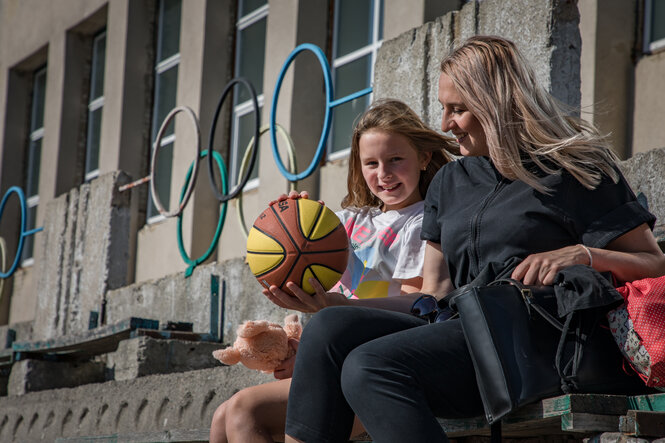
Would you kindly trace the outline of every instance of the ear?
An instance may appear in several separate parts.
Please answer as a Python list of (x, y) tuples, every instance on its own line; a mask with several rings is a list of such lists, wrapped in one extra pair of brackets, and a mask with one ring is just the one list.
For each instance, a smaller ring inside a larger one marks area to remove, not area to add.
[(419, 165), (421, 170), (425, 170), (432, 158), (432, 152), (426, 151), (420, 151), (419, 153), (420, 165)]

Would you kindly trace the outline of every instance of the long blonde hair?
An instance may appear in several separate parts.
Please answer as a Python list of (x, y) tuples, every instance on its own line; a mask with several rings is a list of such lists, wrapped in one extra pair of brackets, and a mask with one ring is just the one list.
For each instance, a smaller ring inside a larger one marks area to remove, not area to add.
[(348, 193), (342, 201), (341, 207), (345, 208), (350, 206), (361, 207), (365, 206), (379, 207), (383, 204), (379, 198), (372, 194), (363, 177), (359, 152), (359, 142), (362, 135), (371, 130), (375, 130), (398, 134), (407, 138), (411, 146), (418, 152), (430, 152), (432, 156), (425, 170), (421, 172), (419, 182), (419, 193), (424, 197), (431, 181), (441, 166), (450, 161), (450, 157), (443, 149), (455, 152), (456, 147), (451, 138), (443, 135), (427, 127), (413, 110), (403, 102), (392, 99), (377, 100), (361, 115), (354, 128), (352, 139), (347, 182)]
[(470, 112), (478, 119), (485, 133), (490, 156), (496, 168), (505, 178), (521, 180), (539, 191), (547, 193), (548, 189), (540, 183), (529, 162), (547, 174), (555, 174), (565, 169), (586, 188), (594, 189), (605, 174), (617, 182), (616, 155), (611, 151), (607, 138), (601, 135), (595, 126), (581, 119), (566, 114), (565, 107), (538, 84), (534, 73), (513, 42), (497, 36), (476, 36), (470, 38), (442, 61), (441, 72), (449, 76)]

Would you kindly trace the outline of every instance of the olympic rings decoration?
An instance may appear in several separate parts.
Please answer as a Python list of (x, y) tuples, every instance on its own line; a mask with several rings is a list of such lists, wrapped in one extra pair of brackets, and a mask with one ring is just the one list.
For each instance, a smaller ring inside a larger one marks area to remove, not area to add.
[[(181, 256), (189, 266), (185, 276), (189, 276), (197, 265), (208, 259), (217, 245), (225, 220), (228, 200), (238, 197), (238, 219), (243, 233), (247, 235), (242, 205), (242, 191), (248, 182), (257, 159), (260, 135), (269, 132), (273, 156), (280, 172), (290, 183), (290, 188), (295, 189), (296, 183), (312, 174), (323, 158), (332, 120), (332, 108), (373, 92), (371, 86), (334, 101), (332, 76), (329, 64), (322, 50), (313, 44), (306, 43), (298, 46), (290, 54), (283, 65), (278, 77), (272, 99), (269, 122), (267, 126), (260, 128), (260, 113), (255, 87), (243, 77), (232, 78), (226, 85), (217, 104), (209, 134), (209, 146), (207, 150), (201, 151), (200, 132), (198, 118), (191, 108), (184, 106), (177, 107), (170, 111), (161, 125), (152, 148), (151, 171), (149, 175), (119, 188), (121, 192), (150, 181), (151, 195), (156, 208), (165, 217), (178, 217), (178, 244)], [(276, 110), (282, 83), (289, 67), (297, 55), (304, 51), (312, 51), (317, 58), (322, 70), (325, 86), (325, 109), (324, 124), (314, 157), (308, 167), (299, 174), (296, 169), (295, 150), (292, 140), (286, 131), (276, 123)], [(197, 156), (188, 170), (181, 193), (178, 208), (173, 211), (166, 211), (156, 191), (155, 172), (161, 141), (168, 126), (179, 112), (186, 112), (195, 127)], [(221, 155), (213, 150), (215, 131), (224, 101), (237, 83), (246, 87), (250, 94), (254, 112), (254, 134), (245, 151), (239, 172), (241, 179), (229, 193), (228, 191), (226, 166)], [(223, 204), (213, 240), (207, 251), (198, 259), (191, 259), (184, 250), (182, 238), (182, 213), (192, 194), (198, 174), (199, 162), (203, 157), (207, 157), (209, 180), (215, 197)], [(0, 279), (8, 278), (15, 272), (22, 254), (25, 238), (44, 229), (39, 228), (26, 231), (25, 227), (27, 219), (25, 197), (21, 188), (14, 186), (7, 191), (0, 204), (0, 220), (9, 196), (14, 192), (18, 195), (21, 208), (20, 234), (16, 256), (8, 272), (0, 270)], [(287, 143), (287, 150), (289, 157), (289, 171), (284, 165), (278, 149), (276, 135), (278, 131)], [(218, 191), (213, 170), (213, 156), (220, 170), (222, 193)], [(5, 250), (1, 249), (3, 264), (6, 258)]]
[(1, 220), (7, 200), (12, 193), (16, 193), (18, 197), (21, 211), (20, 232), (16, 255), (16, 256), (9, 270), (7, 271), (0, 271), (0, 278), (7, 278), (13, 274), (18, 266), (23, 249), (25, 237), (32, 235), (43, 230), (43, 227), (38, 228), (27, 231), (25, 230), (27, 217), (26, 202), (25, 196), (23, 191), (20, 187), (12, 186), (5, 194), (0, 204), (0, 218)]
[[(172, 217), (179, 216), (182, 212), (192, 194), (199, 169), (198, 160), (201, 155), (200, 130), (198, 120), (193, 110), (186, 106), (180, 106), (171, 110), (164, 120), (159, 130), (153, 145), (153, 150), (151, 162), (150, 187), (153, 201), (160, 214), (166, 217)], [(161, 141), (168, 126), (179, 112), (184, 112), (189, 116), (192, 121), (196, 131), (196, 148), (197, 154), (193, 167), (193, 177), (189, 182), (184, 194), (180, 200), (179, 207), (173, 211), (167, 211), (163, 206), (156, 189), (155, 173), (159, 149), (161, 148)]]
[[(182, 214), (178, 215), (177, 230), (177, 238), (180, 254), (185, 263), (189, 265), (185, 273), (185, 277), (189, 277), (192, 273), (194, 268), (208, 259), (216, 247), (224, 225), (227, 210), (228, 202), (223, 202), (216, 230), (211, 243), (208, 249), (203, 255), (196, 259), (192, 260), (185, 250), (182, 237)], [(222, 192), (227, 193), (227, 178), (226, 167), (222, 157), (218, 152), (212, 151), (212, 155), (217, 163), (220, 172), (222, 188)], [(180, 198), (181, 202), (189, 185), (193, 180), (190, 181), (194, 164), (198, 163), (198, 158), (189, 168), (186, 175), (185, 182), (182, 189)], [(209, 151), (205, 150), (200, 153), (200, 158), (207, 156)]]
[(250, 93), (254, 110), (254, 133), (251, 154), (250, 166), (232, 191), (225, 195), (226, 191), (223, 190), (223, 195), (218, 192), (213, 172), (212, 157), (208, 154), (208, 173), (213, 192), (217, 199), (223, 203), (236, 197), (242, 191), (249, 179), (256, 160), (258, 148), (260, 117), (260, 113), (255, 89), (249, 81), (242, 77), (236, 77), (229, 81), (225, 87), (217, 105), (213, 118), (209, 136), (209, 144), (208, 153), (214, 152), (213, 147), (214, 137), (218, 119), (220, 113), (226, 96), (231, 92), (234, 85), (239, 83), (244, 85)]
[[(277, 130), (286, 142), (289, 161), (289, 169), (295, 173), (297, 172), (297, 167), (294, 143), (289, 135), (281, 125), (277, 124), (276, 126)], [(237, 197), (236, 211), (238, 224), (245, 238), (247, 238), (249, 232), (246, 226), (246, 222), (244, 217), (243, 200), (242, 191)], [(254, 140), (252, 139), (245, 150), (239, 171), (239, 175), (243, 175), (244, 171), (248, 168), (250, 148)], [(269, 129), (269, 125), (265, 125), (260, 128), (259, 135), (260, 136), (266, 133)], [(295, 190), (298, 182), (289, 182), (289, 190)]]
[[(372, 92), (372, 88), (367, 88), (336, 100), (334, 99), (331, 70), (328, 62), (323, 51), (317, 46), (309, 43), (305, 43), (296, 47), (287, 58), (279, 74), (273, 95), (270, 113), (270, 134), (273, 156), (277, 166), (282, 175), (289, 181), (298, 181), (310, 176), (315, 171), (317, 166), (321, 161), (325, 151), (326, 141), (330, 132), (332, 108), (368, 94)], [(279, 94), (284, 77), (290, 65), (298, 54), (304, 51), (312, 51), (319, 61), (323, 72), (325, 85), (326, 108), (323, 128), (315, 154), (310, 164), (302, 173), (296, 174), (291, 173), (285, 168), (277, 148), (277, 143), (275, 130), (276, 124), (276, 112)]]
[[(0, 237), (0, 252), (2, 256), (2, 260), (0, 262), (0, 272), (5, 269), (6, 263), (6, 242), (3, 237)], [(4, 287), (4, 278), (0, 278), (0, 301), (2, 300)]]

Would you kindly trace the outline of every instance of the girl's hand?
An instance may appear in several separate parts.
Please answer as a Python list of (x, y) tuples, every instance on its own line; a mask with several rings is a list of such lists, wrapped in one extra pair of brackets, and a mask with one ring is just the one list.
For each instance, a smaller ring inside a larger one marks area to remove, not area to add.
[[(289, 194), (282, 194), (275, 200), (270, 201), (268, 204), (270, 207), (276, 203), (289, 199), (297, 199), (301, 198), (305, 199), (309, 199), (309, 194), (307, 191), (303, 191), (299, 192), (294, 190), (289, 192)], [(326, 204), (321, 200), (317, 200), (322, 206)]]
[(347, 298), (342, 294), (334, 292), (326, 292), (316, 279), (310, 278), (309, 282), (314, 288), (316, 293), (311, 295), (303, 290), (293, 282), (287, 282), (286, 286), (295, 296), (291, 296), (273, 284), (269, 289), (263, 289), (262, 293), (272, 302), (280, 307), (307, 313), (314, 313), (328, 306), (347, 304)]
[(580, 245), (573, 245), (556, 250), (540, 253), (530, 255), (518, 265), (512, 273), (511, 278), (522, 282), (526, 285), (553, 285), (556, 274), (561, 270), (567, 267), (577, 264), (589, 264), (589, 257), (585, 249)]
[(275, 369), (273, 374), (275, 378), (279, 380), (291, 378), (293, 373), (297, 350), (299, 345), (299, 340), (291, 337), (288, 341), (288, 345), (294, 350), (294, 355), (284, 361)]

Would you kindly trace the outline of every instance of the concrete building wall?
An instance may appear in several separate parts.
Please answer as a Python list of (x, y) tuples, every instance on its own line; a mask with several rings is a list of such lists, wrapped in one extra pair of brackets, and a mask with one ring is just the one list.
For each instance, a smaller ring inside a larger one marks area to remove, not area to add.
[[(513, 39), (535, 65), (539, 78), (561, 101), (591, 111), (592, 119), (606, 132), (611, 133), (618, 153), (623, 156), (661, 146), (661, 74), (665, 68), (662, 53), (645, 56), (635, 52), (641, 19), (638, 2), (583, 0), (579, 2), (528, 0), (465, 2), (460, 0), (411, 2), (384, 0), (384, 38), (374, 79), (374, 98), (393, 96), (406, 100), (434, 129), (440, 126), (440, 108), (436, 102), (438, 62), (455, 43), (477, 33), (499, 34)], [(94, 1), (64, 0), (52, 2), (0, 0), (0, 192), (23, 182), (32, 70), (47, 62), (47, 92), (37, 226), (45, 225), (45, 209), (51, 201), (77, 187), (81, 180), (81, 159), (92, 34), (105, 27), (107, 31), (107, 59), (104, 84), (105, 95), (100, 152), (100, 175), (123, 170), (132, 181), (148, 174), (154, 69), (156, 0), (134, 2), (127, 0)], [(235, 0), (183, 2), (177, 104), (190, 107), (199, 118), (201, 148), (207, 148), (209, 131), (220, 92), (233, 73), (236, 4)], [(300, 43), (312, 42), (330, 52), (331, 1), (271, 0), (269, 4), (263, 84), (264, 102), (261, 124), (267, 124), (276, 80), (288, 54)], [(280, 90), (277, 120), (288, 131), (296, 146), (299, 171), (311, 162), (320, 135), (325, 109), (321, 68), (313, 56), (305, 52), (292, 64)], [(125, 191), (131, 195), (126, 281), (140, 283), (187, 271), (190, 266), (181, 258), (177, 240), (178, 223), (176, 217), (146, 225), (147, 184)], [(195, 191), (182, 216), (183, 250), (194, 260), (209, 248), (217, 225), (220, 206), (209, 189), (207, 162), (201, 162)], [(22, 322), (34, 319), (39, 289), (35, 265), (19, 268), (5, 286), (6, 295), (0, 299), (0, 322)], [(261, 139), (259, 186), (243, 193), (245, 224), (249, 226), (270, 200), (288, 189), (288, 183), (277, 171), (266, 133)], [(346, 192), (347, 157), (323, 163), (316, 173), (298, 185), (336, 210)], [(177, 206), (185, 176), (194, 159), (196, 133), (190, 121), (182, 114), (175, 119), (176, 132), (169, 209)], [(243, 257), (246, 241), (237, 223), (238, 201), (229, 202), (222, 236), (208, 263)], [(7, 205), (0, 227), (11, 258), (19, 236), (17, 204)], [(218, 122), (215, 147), (229, 163), (230, 105), (226, 105)], [(35, 257), (46, 257), (44, 234), (35, 237)], [(283, 160), (287, 156), (280, 142)]]

